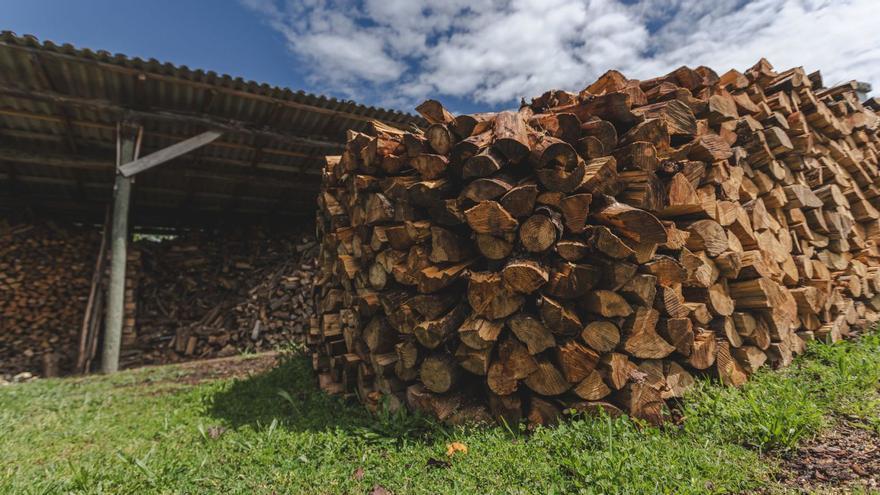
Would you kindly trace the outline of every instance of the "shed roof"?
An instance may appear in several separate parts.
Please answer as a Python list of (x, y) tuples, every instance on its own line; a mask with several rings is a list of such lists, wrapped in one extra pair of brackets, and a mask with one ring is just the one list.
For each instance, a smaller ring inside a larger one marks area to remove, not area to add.
[(20, 209), (25, 206), (52, 215), (60, 215), (82, 221), (99, 221), (111, 197), (115, 169), (117, 121), (131, 118), (143, 126), (142, 156), (213, 128), (226, 131), (220, 139), (192, 153), (138, 175), (133, 192), (134, 224), (167, 226), (312, 215), (324, 155), (340, 153), (347, 129), (364, 130), (373, 118), (402, 128), (423, 123), (418, 117), (396, 111), (367, 106), (171, 64), (46, 42), (4, 31), (0, 36), (0, 209)]

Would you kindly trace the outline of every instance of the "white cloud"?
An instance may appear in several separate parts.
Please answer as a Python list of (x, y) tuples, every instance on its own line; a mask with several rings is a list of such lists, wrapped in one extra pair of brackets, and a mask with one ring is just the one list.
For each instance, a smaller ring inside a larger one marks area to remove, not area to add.
[(645, 0), (623, 3), (617, 0), (452, 0), (441, 2), (409, 0), (241, 0), (246, 5), (265, 17), (270, 26), (284, 34), (311, 82), (326, 92), (338, 92), (370, 102), (406, 108), (426, 97), (454, 97), (480, 104), (510, 104), (522, 97), (531, 97), (553, 88), (578, 90), (612, 67), (631, 77), (643, 78), (659, 76), (681, 65), (708, 65), (720, 73), (730, 68), (744, 69), (766, 56), (779, 70), (802, 64), (809, 71), (821, 69), (827, 84), (856, 78), (880, 86), (880, 31), (875, 25), (880, 12), (879, 0)]
[(646, 57), (643, 64), (632, 67), (633, 77), (648, 77), (680, 65), (707, 65), (721, 71), (731, 68), (745, 69), (763, 56), (780, 69), (802, 65), (809, 71), (821, 69), (827, 83), (858, 79), (880, 85), (880, 30), (876, 29), (874, 20), (880, 13), (880, 2), (873, 0), (756, 0), (737, 8), (738, 2), (729, 1), (707, 2), (696, 0), (661, 3), (680, 6), (681, 14), (666, 24), (655, 36), (656, 57)]

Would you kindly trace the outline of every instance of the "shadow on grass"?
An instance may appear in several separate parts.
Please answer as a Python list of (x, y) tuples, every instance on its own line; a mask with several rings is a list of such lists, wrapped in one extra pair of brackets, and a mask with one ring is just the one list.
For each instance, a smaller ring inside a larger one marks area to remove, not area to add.
[(333, 427), (362, 427), (368, 425), (371, 419), (368, 413), (357, 405), (323, 393), (318, 389), (308, 358), (301, 356), (280, 358), (278, 366), (266, 372), (244, 379), (236, 379), (206, 398), (209, 413), (216, 418), (224, 420), (233, 427), (267, 425), (276, 420), (283, 427), (299, 430), (323, 430)]
[(264, 373), (247, 378), (234, 380), (205, 398), (209, 414), (234, 428), (249, 426), (257, 428), (266, 426), (276, 422), (278, 427), (294, 431), (340, 431), (351, 432), (381, 441), (408, 438), (426, 439), (443, 430), (425, 418), (404, 412), (371, 414), (359, 403), (327, 395), (318, 388), (309, 359), (302, 355), (280, 358), (278, 366)]

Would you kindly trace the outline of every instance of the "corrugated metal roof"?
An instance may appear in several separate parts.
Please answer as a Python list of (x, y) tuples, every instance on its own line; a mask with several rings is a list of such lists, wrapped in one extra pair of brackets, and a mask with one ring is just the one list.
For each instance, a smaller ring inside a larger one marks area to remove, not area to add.
[(141, 156), (215, 127), (228, 131), (217, 141), (186, 156), (138, 175), (134, 189), (135, 220), (146, 224), (170, 224), (188, 216), (197, 219), (248, 217), (252, 215), (311, 215), (323, 155), (340, 152), (346, 129), (364, 130), (373, 118), (400, 127), (424, 124), (417, 116), (264, 84), (182, 66), (52, 43), (5, 31), (0, 36), (0, 208), (20, 208), (24, 205), (54, 213), (95, 220), (111, 197), (116, 148), (116, 123), (125, 118), (134, 118), (145, 128)]

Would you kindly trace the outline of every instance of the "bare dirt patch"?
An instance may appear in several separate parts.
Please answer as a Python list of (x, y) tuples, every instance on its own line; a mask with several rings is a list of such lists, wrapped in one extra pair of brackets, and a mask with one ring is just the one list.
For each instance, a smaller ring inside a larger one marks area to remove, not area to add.
[(823, 433), (816, 438), (805, 443), (795, 452), (782, 459), (780, 480), (786, 488), (802, 493), (822, 493), (837, 494), (850, 493), (858, 488), (870, 492), (880, 489), (880, 435), (857, 420), (840, 419), (833, 428)]
[(179, 370), (184, 374), (175, 381), (184, 383), (193, 385), (207, 381), (235, 378), (244, 378), (264, 373), (277, 365), (279, 357), (277, 351), (249, 356), (237, 356), (200, 361), (193, 361), (177, 365)]
[(282, 356), (280, 352), (268, 352), (252, 355), (242, 355), (204, 360), (199, 360), (173, 364), (149, 366), (132, 370), (146, 372), (135, 375), (141, 377), (135, 382), (130, 382), (117, 385), (119, 387), (148, 387), (150, 395), (161, 395), (178, 390), (182, 387), (194, 386), (205, 382), (237, 378), (242, 379), (266, 373), (277, 366)]

